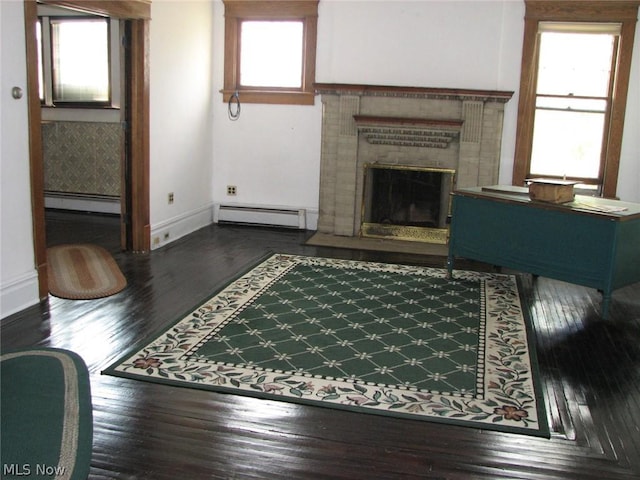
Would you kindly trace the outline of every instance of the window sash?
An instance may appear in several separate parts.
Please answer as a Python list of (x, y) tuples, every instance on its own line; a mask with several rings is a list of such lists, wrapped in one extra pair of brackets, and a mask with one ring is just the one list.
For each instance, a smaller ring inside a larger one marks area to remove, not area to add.
[(548, 32), (540, 34), (538, 42), (538, 72), (536, 84), (536, 94), (572, 95), (608, 97), (614, 68), (613, 61), (616, 52), (617, 38), (613, 35), (592, 34), (571, 32)]
[(109, 31), (109, 25), (107, 19), (66, 19), (51, 19), (51, 35), (52, 79), (53, 85), (52, 98), (54, 104), (110, 104)]
[[(535, 114), (530, 173), (531, 177), (558, 177), (583, 180), (589, 179), (599, 181), (601, 173), (600, 165), (601, 161), (603, 131), (605, 124), (605, 112), (537, 109)], [(566, 125), (573, 125), (569, 130)]]
[(551, 25), (543, 22), (539, 27), (538, 44), (538, 67), (529, 176), (560, 177), (586, 181), (600, 185), (602, 181), (603, 145), (605, 141), (606, 115), (609, 108), (613, 68), (612, 61), (615, 57), (617, 41), (611, 32), (617, 33), (617, 29), (608, 24), (556, 24)]
[(253, 20), (241, 22), (240, 53), (240, 69), (239, 78), (241, 87), (285, 88), (302, 89), (302, 80), (304, 53), (303, 49), (304, 29), (304, 23), (298, 20), (290, 21), (258, 21)]

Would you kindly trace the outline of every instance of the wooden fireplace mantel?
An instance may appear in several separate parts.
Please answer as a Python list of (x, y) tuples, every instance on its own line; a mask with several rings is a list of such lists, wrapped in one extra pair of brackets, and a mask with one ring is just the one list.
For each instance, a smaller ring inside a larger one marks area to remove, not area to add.
[(383, 116), (361, 115), (353, 115), (355, 122), (359, 125), (383, 125), (423, 127), (442, 128), (442, 129), (451, 128), (459, 130), (463, 124), (462, 120), (416, 118), (410, 117), (397, 117)]
[(513, 91), (478, 90), (474, 89), (464, 89), (394, 86), (355, 84), (323, 83), (315, 83), (315, 94), (353, 95), (360, 96), (382, 96), (416, 98), (451, 99), (462, 100), (473, 100), (494, 101), (505, 103), (510, 100), (514, 93)]

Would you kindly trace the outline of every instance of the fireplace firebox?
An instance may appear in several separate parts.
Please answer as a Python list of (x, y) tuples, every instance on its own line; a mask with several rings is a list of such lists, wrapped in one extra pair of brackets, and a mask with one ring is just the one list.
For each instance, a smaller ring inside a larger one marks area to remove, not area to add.
[(368, 164), (365, 167), (365, 181), (362, 208), (362, 220), (360, 232), (363, 237), (388, 238), (444, 244), (448, 242), (448, 229), (450, 210), (450, 195), (454, 184), (455, 170), (435, 168), (393, 165)]

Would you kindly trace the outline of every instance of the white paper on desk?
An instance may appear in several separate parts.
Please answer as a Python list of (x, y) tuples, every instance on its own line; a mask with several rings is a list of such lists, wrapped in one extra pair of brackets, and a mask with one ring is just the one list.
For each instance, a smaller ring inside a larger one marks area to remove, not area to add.
[(606, 213), (613, 213), (620, 212), (628, 210), (626, 207), (618, 206), (596, 205), (592, 205), (587, 203), (577, 202), (573, 202), (571, 207)]

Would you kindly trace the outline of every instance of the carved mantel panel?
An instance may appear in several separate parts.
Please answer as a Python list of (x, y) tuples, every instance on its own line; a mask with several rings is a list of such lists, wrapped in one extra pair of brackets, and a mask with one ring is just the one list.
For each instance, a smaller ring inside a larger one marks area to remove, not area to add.
[(443, 120), (414, 118), (355, 115), (354, 118), (358, 131), (369, 144), (389, 145), (424, 148), (447, 148), (459, 135), (463, 122), (459, 120)]

